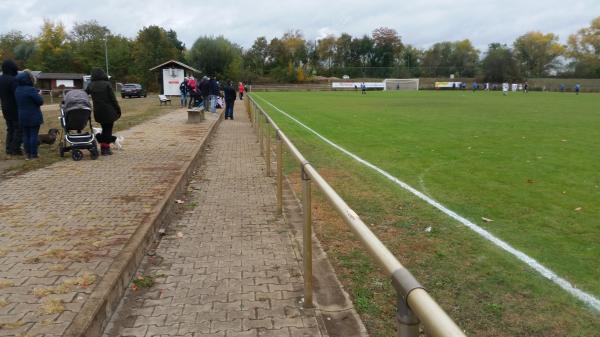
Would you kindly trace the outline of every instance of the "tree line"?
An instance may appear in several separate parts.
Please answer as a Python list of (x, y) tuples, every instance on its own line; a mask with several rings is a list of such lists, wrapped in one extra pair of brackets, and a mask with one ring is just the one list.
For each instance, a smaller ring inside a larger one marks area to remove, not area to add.
[(157, 86), (155, 74), (149, 72), (150, 68), (170, 59), (182, 61), (209, 74), (220, 78), (250, 81), (271, 81), (300, 82), (313, 79), (317, 76), (340, 77), (347, 75), (353, 78), (447, 77), (452, 74), (457, 77), (475, 77), (483, 81), (498, 82), (521, 80), (526, 78), (556, 76), (561, 77), (600, 78), (600, 16), (585, 27), (569, 36), (566, 44), (561, 44), (556, 34), (533, 31), (521, 35), (512, 44), (490, 43), (486, 51), (480, 51), (468, 40), (438, 42), (425, 49), (406, 44), (396, 30), (385, 27), (376, 28), (370, 35), (355, 36), (345, 33), (338, 36), (331, 35), (314, 41), (306, 39), (300, 30), (292, 30), (270, 40), (263, 36), (257, 38), (250, 48), (245, 49), (222, 36), (200, 36), (188, 50), (175, 31), (156, 26), (143, 27), (133, 39), (112, 33), (107, 27), (95, 21), (76, 23), (69, 32), (61, 22), (44, 21), (38, 36), (29, 36), (17, 31), (0, 34), (0, 57), (13, 59), (23, 68), (52, 72), (74, 72), (89, 73), (93, 67), (105, 68), (105, 49), (109, 60), (109, 74), (119, 82), (141, 82), (153, 89)]

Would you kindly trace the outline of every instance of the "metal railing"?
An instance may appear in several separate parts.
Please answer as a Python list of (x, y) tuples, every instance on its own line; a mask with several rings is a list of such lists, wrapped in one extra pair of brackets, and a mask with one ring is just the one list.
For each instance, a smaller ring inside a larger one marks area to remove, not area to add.
[(420, 324), (428, 335), (435, 337), (463, 337), (467, 335), (461, 330), (412, 275), (396, 258), (307, 160), (254, 98), (249, 95), (246, 101), (246, 107), (253, 126), (256, 130), (261, 151), (266, 161), (266, 175), (271, 177), (271, 129), (275, 131), (276, 149), (277, 211), (281, 214), (283, 210), (282, 192), (283, 188), (283, 145), (300, 164), (300, 170), (302, 182), (302, 197), (304, 222), (303, 231), (304, 297), (304, 307), (313, 307), (312, 238), (311, 191), (312, 182), (319, 189), (354, 233), (374, 259), (384, 270), (387, 275), (391, 277), (391, 281), (397, 294), (397, 337), (418, 337)]

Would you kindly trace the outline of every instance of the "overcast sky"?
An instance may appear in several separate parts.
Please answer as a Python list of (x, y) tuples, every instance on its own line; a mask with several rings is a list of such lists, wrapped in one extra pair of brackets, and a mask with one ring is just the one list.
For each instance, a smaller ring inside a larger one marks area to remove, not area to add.
[(374, 28), (385, 26), (396, 29), (404, 42), (420, 47), (427, 47), (436, 42), (469, 38), (478, 48), (483, 49), (491, 42), (512, 43), (516, 37), (528, 31), (537, 30), (556, 33), (564, 43), (568, 35), (589, 24), (594, 17), (600, 16), (600, 0), (552, 0), (536, 1), (514, 0), (428, 0), (424, 1), (380, 0), (360, 0), (338, 1), (316, 0), (297, 0), (293, 1), (275, 0), (200, 1), (196, 0), (106, 0), (102, 1), (30, 0), (0, 0), (0, 33), (16, 30), (33, 35), (37, 35), (44, 19), (60, 20), (69, 28), (75, 23), (94, 19), (106, 26), (114, 33), (134, 38), (140, 28), (153, 24), (175, 30), (187, 47), (191, 47), (196, 38), (203, 35), (221, 35), (246, 48), (250, 46), (256, 37), (264, 35), (269, 39), (281, 35), (289, 29), (300, 29), (307, 39), (316, 39), (330, 33), (337, 34), (347, 32), (355, 36), (371, 33)]

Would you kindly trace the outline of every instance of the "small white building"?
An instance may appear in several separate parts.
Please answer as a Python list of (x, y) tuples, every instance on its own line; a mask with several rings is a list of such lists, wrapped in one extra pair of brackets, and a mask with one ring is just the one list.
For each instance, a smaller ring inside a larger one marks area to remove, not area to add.
[(201, 73), (201, 71), (183, 63), (175, 60), (170, 60), (166, 62), (150, 69), (150, 71), (158, 71), (158, 80), (161, 90), (161, 95), (178, 96), (180, 95), (179, 85), (183, 82), (185, 77), (193, 76), (198, 77)]

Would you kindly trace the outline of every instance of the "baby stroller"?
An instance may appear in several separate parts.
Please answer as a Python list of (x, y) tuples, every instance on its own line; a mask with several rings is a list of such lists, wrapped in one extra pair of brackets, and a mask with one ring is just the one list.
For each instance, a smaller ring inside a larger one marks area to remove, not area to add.
[[(78, 161), (83, 158), (83, 152), (80, 150), (89, 150), (92, 160), (98, 159), (99, 154), (97, 146), (97, 142), (93, 133), (91, 118), (92, 109), (86, 92), (82, 90), (72, 90), (65, 94), (59, 117), (62, 128), (59, 146), (60, 157), (64, 157), (64, 153), (70, 151), (73, 160)], [(89, 132), (85, 130), (89, 125)]]

